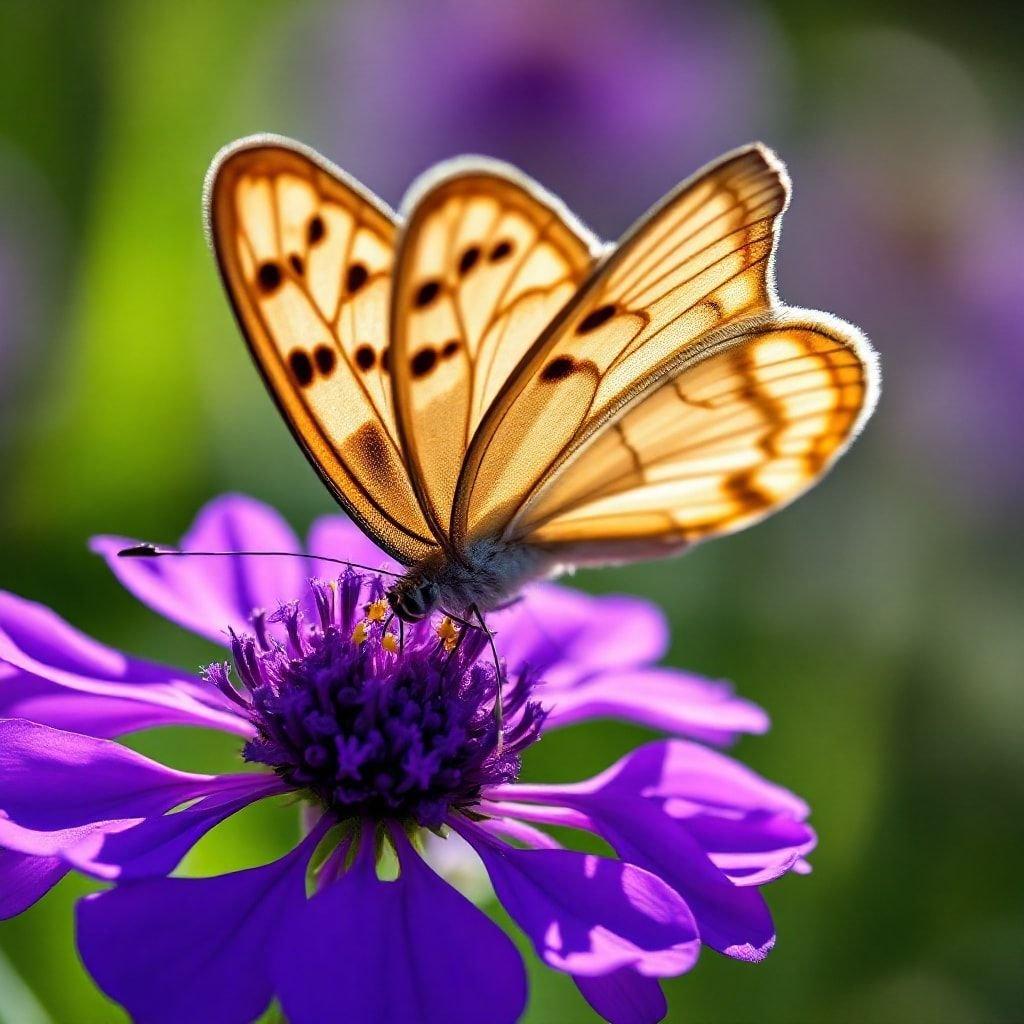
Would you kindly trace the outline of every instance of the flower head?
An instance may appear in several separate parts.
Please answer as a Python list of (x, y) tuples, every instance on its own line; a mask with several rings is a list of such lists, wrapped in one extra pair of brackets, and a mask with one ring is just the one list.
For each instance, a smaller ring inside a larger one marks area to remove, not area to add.
[[(538, 737), (543, 717), (539, 703), (529, 700), (533, 676), (527, 671), (506, 683), (500, 696), (497, 668), (479, 660), (487, 637), (475, 630), (456, 646), (449, 618), (434, 626), (424, 622), (407, 627), (400, 639), (386, 621), (380, 581), (349, 571), (336, 580), (309, 582), (317, 618), (302, 628), (299, 604), (283, 604), (269, 619), (284, 625), (287, 639), (279, 642), (267, 632), (268, 616), (261, 610), (254, 615), (254, 634), (231, 634), (231, 651), (241, 693), (232, 686), (229, 663), (211, 665), (206, 677), (244, 709), (256, 734), (244, 745), (244, 760), (270, 766), (289, 786), (306, 791), (337, 818), (392, 819), (431, 829), (441, 827), (449, 813), (477, 805), (485, 787), (515, 781), (520, 769), (520, 751)], [(500, 698), (504, 710), (499, 720), (495, 705)]]
[[(171, 618), (225, 644), (231, 656), (197, 677), (115, 652), (73, 630), (48, 610), (8, 594), (0, 599), (0, 913), (9, 917), (31, 904), (72, 868), (114, 884), (78, 906), (78, 938), (82, 959), (100, 986), (140, 1021), (237, 1021), (257, 1018), (275, 997), (293, 1024), (333, 1019), (343, 1004), (346, 1020), (515, 1021), (527, 1000), (522, 959), (506, 935), (446, 880), (483, 866), (497, 897), (549, 967), (569, 973), (595, 1010), (610, 1021), (654, 1021), (666, 1011), (658, 980), (692, 968), (702, 944), (741, 960), (763, 959), (775, 938), (760, 886), (791, 870), (803, 871), (814, 840), (802, 801), (702, 744), (679, 738), (651, 741), (589, 781), (555, 787), (519, 781), (522, 756), (544, 731), (592, 717), (613, 715), (716, 743), (766, 726), (764, 715), (724, 686), (651, 665), (665, 648), (664, 622), (653, 608), (631, 598), (591, 598), (550, 584), (531, 587), (517, 606), (492, 617), (503, 665), (494, 666), (482, 632), (441, 619), (393, 631), (377, 574), (348, 571), (331, 580), (316, 579), (289, 530), (270, 509), (243, 498), (223, 498), (204, 509), (181, 548), (201, 550), (230, 546), (295, 552), (296, 558), (117, 560), (124, 538), (100, 538), (94, 544), (133, 593)], [(303, 800), (304, 838), (281, 860), (214, 878), (170, 877), (185, 854), (206, 832), (253, 802), (284, 796)], [(159, 725), (200, 725), (236, 734), (247, 770), (212, 776), (172, 770), (113, 741), (120, 734)], [(310, 551), (390, 567), (346, 521), (332, 517), (314, 526)], [(617, 855), (598, 856), (563, 847), (548, 826), (593, 832)]]

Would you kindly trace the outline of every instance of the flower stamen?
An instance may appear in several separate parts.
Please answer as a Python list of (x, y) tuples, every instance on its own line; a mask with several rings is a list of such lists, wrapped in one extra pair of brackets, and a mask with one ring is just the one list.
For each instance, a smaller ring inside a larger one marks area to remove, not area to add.
[[(490, 640), (481, 630), (458, 630), (451, 619), (406, 625), (404, 639), (389, 628), (390, 609), (380, 596), (382, 581), (346, 573), (333, 584), (311, 580), (313, 613), (304, 613), (298, 601), (286, 604), (264, 620), (283, 627), (281, 640), (265, 629), (266, 637), (232, 634), (231, 648), (240, 689), (231, 684), (227, 666), (211, 666), (207, 675), (231, 702), (245, 708), (256, 732), (243, 753), (247, 760), (270, 765), (288, 784), (306, 792), (341, 821), (354, 819), (409, 822), (412, 827), (438, 828), (450, 813), (473, 807), (485, 787), (511, 782), (518, 776), (521, 751), (537, 738), (544, 715), (530, 696), (535, 677), (525, 672), (509, 682), (483, 654)], [(365, 617), (355, 621), (357, 607), (365, 607)], [(363, 592), (374, 599), (360, 606)]]

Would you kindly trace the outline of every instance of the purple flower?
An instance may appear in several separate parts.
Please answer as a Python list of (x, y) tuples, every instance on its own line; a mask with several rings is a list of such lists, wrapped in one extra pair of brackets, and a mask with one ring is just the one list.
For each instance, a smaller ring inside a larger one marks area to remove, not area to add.
[[(666, 647), (665, 622), (651, 605), (626, 597), (593, 598), (550, 584), (530, 588), (518, 605), (492, 617), (504, 663), (502, 726), (494, 716), (499, 681), (482, 635), (444, 620), (407, 627), (401, 645), (387, 620), (380, 576), (346, 570), (334, 579), (305, 578), (317, 570), (276, 512), (248, 498), (224, 497), (204, 508), (182, 548), (295, 551), (297, 558), (118, 560), (125, 537), (93, 541), (129, 591), (168, 617), (227, 646), (231, 658), (198, 677), (118, 653), (76, 631), (47, 609), (9, 594), (0, 600), (0, 915), (11, 916), (31, 905), (72, 868), (115, 885), (78, 905), (78, 938), (82, 959), (102, 989), (142, 1022), (251, 1021), (276, 997), (292, 1024), (334, 1019), (342, 1006), (346, 1021), (514, 1021), (526, 1004), (524, 965), (508, 937), (423, 858), (428, 849), (462, 842), (484, 866), (499, 900), (548, 966), (570, 974), (596, 1012), (614, 1022), (657, 1021), (666, 1010), (658, 979), (688, 971), (703, 944), (740, 960), (760, 961), (774, 943), (774, 928), (759, 887), (791, 870), (804, 871), (814, 840), (803, 801), (692, 739), (664, 739), (642, 746), (592, 780), (558, 787), (517, 782), (522, 756), (543, 732), (590, 718), (613, 715), (686, 736), (722, 742), (767, 728), (764, 714), (723, 686), (652, 664)], [(287, 795), (303, 802), (304, 839), (279, 861), (217, 877), (169, 877), (186, 853), (213, 827), (254, 802)], [(124, 733), (165, 725), (199, 725), (236, 734), (249, 770), (214, 776), (172, 770), (113, 741)], [(307, 550), (391, 569), (385, 558), (345, 520), (333, 516), (315, 523)], [(603, 838), (618, 856), (597, 856), (562, 847), (546, 826), (589, 831)]]
[(1024, 334), (1017, 309), (1024, 278), (1018, 256), (1022, 181), (1017, 138), (1007, 142), (998, 130), (994, 108), (970, 70), (955, 54), (906, 32), (876, 29), (846, 33), (831, 52), (836, 78), (847, 87), (822, 93), (820, 118), (824, 126), (803, 156), (795, 145), (789, 167), (798, 186), (784, 227), (788, 241), (781, 264), (783, 289), (815, 295), (825, 309), (857, 312), (858, 320), (886, 354), (888, 398), (883, 415), (889, 418), (886, 449), (894, 454), (902, 475), (908, 466), (929, 475), (959, 503), (973, 503), (989, 517), (998, 507), (1014, 516), (1024, 493), (1015, 442), (1023, 426), (1020, 397), (1024, 374)]
[(757, 9), (688, 0), (685, 4), (603, 2), (599, 13), (588, 4), (551, 4), (536, 0), (507, 4), (476, 0), (419, 5), (383, 0), (373, 5), (350, 5), (318, 14), (298, 36), (297, 58), (289, 73), (289, 90), (297, 84), (328, 134), (323, 148), (384, 196), (396, 201), (408, 180), (434, 162), (467, 151), (510, 160), (562, 195), (601, 231), (615, 234), (693, 169), (748, 138), (758, 137), (773, 120), (779, 93), (778, 40)]

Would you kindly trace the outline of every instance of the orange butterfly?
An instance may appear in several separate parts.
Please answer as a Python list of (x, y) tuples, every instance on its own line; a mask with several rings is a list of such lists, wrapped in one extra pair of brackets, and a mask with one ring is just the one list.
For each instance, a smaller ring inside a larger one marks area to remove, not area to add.
[(205, 205), (209, 233), (231, 302), (257, 365), (294, 435), (340, 504), (379, 546), (408, 568), (387, 596), (399, 620), (417, 621), (439, 608), (476, 619), (510, 599), (524, 582), (578, 566), (624, 562), (679, 552), (702, 540), (742, 529), (787, 504), (818, 481), (856, 435), (876, 405), (879, 383), (876, 355), (860, 330), (828, 314), (781, 306), (774, 291), (772, 264), (790, 185), (783, 164), (764, 146), (750, 145), (724, 156), (675, 189), (612, 247), (597, 241), (555, 197), (508, 165), (466, 157), (440, 164), (414, 184), (399, 215), (319, 155), (287, 139), (262, 136), (239, 140), (218, 154), (206, 180)]

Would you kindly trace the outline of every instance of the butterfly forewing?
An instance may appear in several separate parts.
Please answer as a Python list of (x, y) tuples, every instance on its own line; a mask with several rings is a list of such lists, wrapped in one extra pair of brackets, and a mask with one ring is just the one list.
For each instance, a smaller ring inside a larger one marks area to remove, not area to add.
[(391, 328), (392, 362), (399, 428), (418, 492), (438, 537), (447, 538), (459, 470), (471, 438), (486, 409), (533, 342), (572, 296), (592, 264), (595, 241), (563, 213), (557, 203), (537, 187), (498, 165), (460, 162), (419, 192), (398, 246)]
[(386, 208), (306, 152), (277, 141), (248, 143), (232, 148), (213, 166), (208, 191), (209, 226), (221, 270), (240, 323), (258, 365), (298, 440), (342, 504), (392, 555), (407, 563), (417, 562), (436, 548), (410, 483), (399, 446), (388, 371), (388, 324), (395, 223)]
[(645, 390), (689, 349), (698, 349), (710, 336), (751, 315), (768, 312), (773, 301), (769, 267), (774, 245), (776, 224), (788, 198), (788, 183), (781, 165), (762, 147), (750, 147), (724, 159), (667, 198), (610, 256), (537, 342), (485, 415), (467, 456), (454, 520), (455, 536), (466, 539), (501, 531), (553, 470), (626, 404)]
[(865, 341), (853, 327), (819, 315), (791, 314), (775, 327), (742, 332), (653, 389), (595, 437), (519, 515), (510, 532), (543, 546), (552, 545), (575, 562), (597, 562), (648, 555), (740, 529), (792, 500), (810, 486), (846, 447), (874, 400), (874, 365)]

